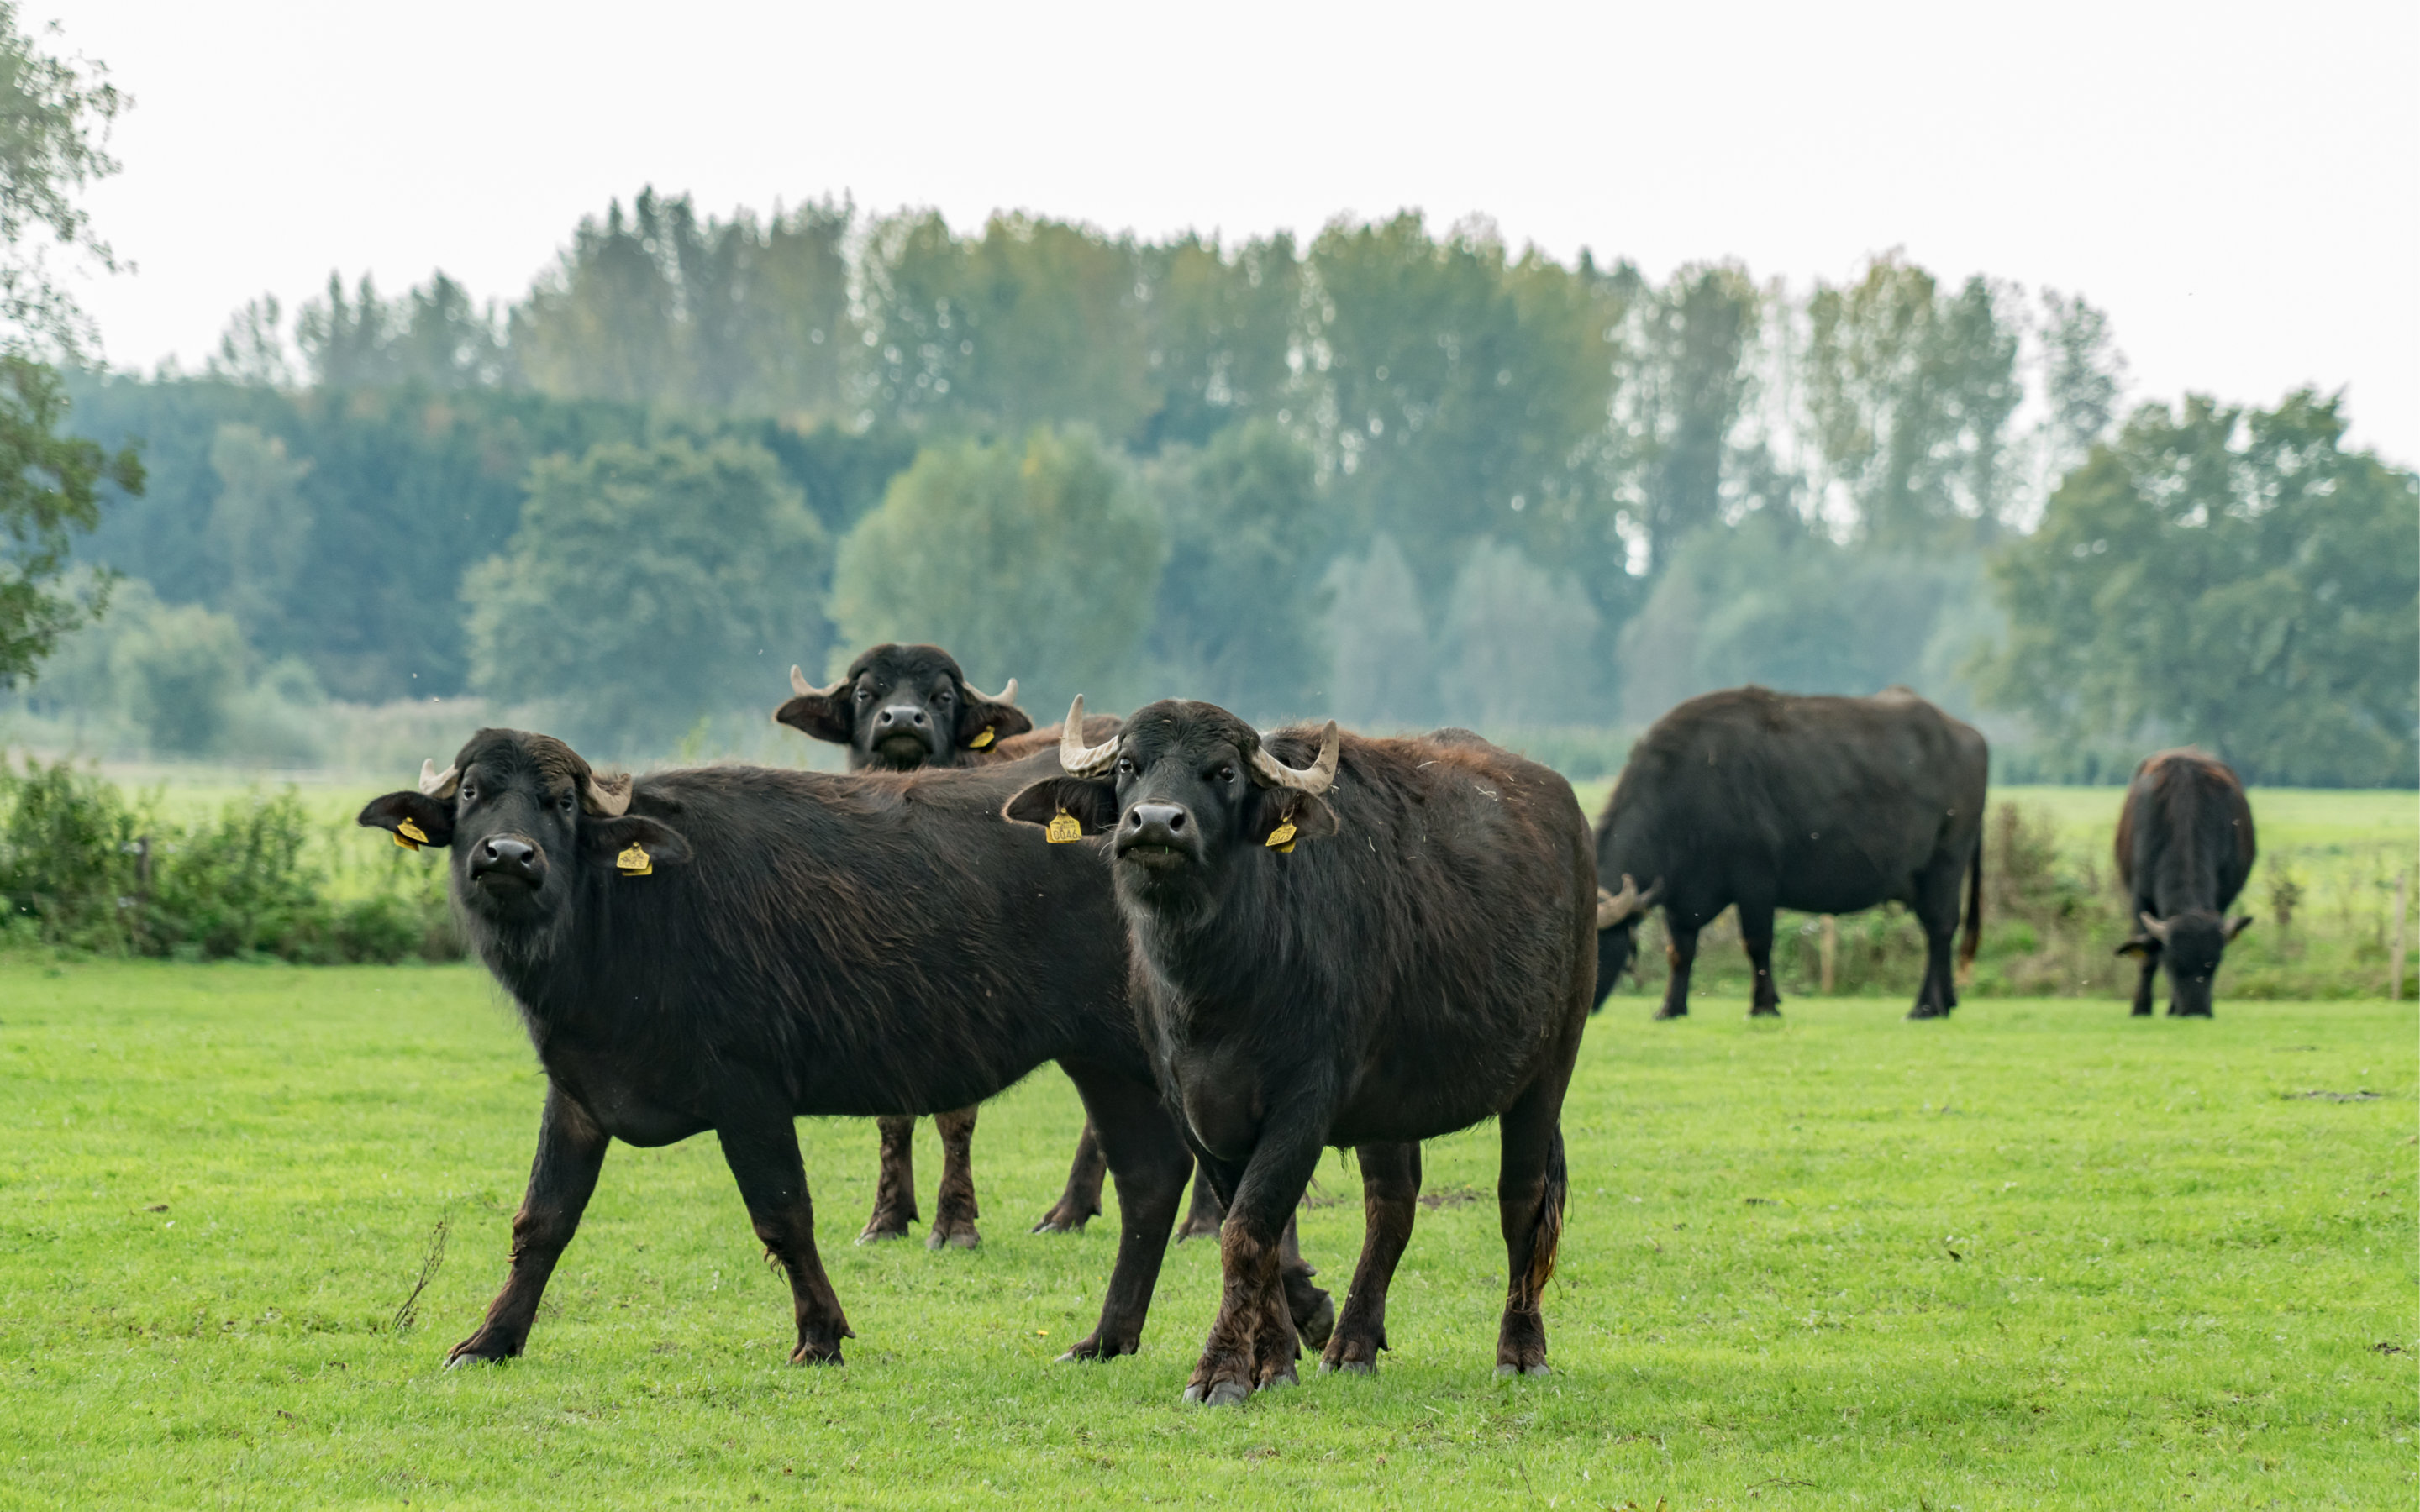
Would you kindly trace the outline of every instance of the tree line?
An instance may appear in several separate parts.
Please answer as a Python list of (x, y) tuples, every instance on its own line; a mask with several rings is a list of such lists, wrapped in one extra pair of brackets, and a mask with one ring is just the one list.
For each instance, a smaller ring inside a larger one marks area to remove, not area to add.
[[(520, 302), (479, 308), (443, 273), (396, 297), (337, 277), (292, 315), (266, 296), (238, 314), (205, 376), (75, 379), (75, 428), (110, 444), (140, 440), (151, 488), (113, 503), (82, 554), (145, 581), (159, 602), (219, 614), (221, 730), (270, 684), (366, 702), (464, 692), (560, 708), (568, 730), (650, 749), (718, 711), (760, 704), (783, 670), (877, 638), (944, 640), (982, 680), (1019, 676), (1035, 702), (1194, 691), (1262, 717), (1328, 711), (1369, 725), (1459, 721), (1497, 730), (1640, 724), (1686, 693), (1744, 680), (1829, 692), (1906, 682), (1962, 709), (2006, 710), (2040, 733), (2038, 776), (2102, 776), (2149, 741), (2202, 739), (2272, 780), (2411, 780), (2412, 553), (2379, 550), (2420, 522), (2411, 474), (2343, 448), (2340, 402), (2299, 393), (2264, 411), (2204, 402), (2123, 413), (2123, 366), (2105, 316), (2079, 298), (1978, 278), (1949, 284), (1896, 255), (1798, 291), (1718, 263), (1652, 280), (1632, 265), (1512, 251), (1485, 222), (1336, 221), (1311, 238), (1146, 239), (1005, 213), (961, 236), (930, 211), (868, 216), (838, 201), (719, 218), (650, 192), (584, 221)], [(132, 699), (170, 646), (200, 664), (192, 625), (144, 651), (91, 645), (54, 679), (54, 700)], [(2229, 613), (2261, 605), (2259, 635)]]

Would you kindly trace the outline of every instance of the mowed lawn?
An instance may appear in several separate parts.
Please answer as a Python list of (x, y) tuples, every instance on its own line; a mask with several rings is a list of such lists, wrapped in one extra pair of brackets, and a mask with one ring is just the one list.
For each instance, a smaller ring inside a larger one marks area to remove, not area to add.
[[(830, 1267), (857, 1333), (844, 1368), (790, 1368), (787, 1292), (763, 1264), (712, 1137), (653, 1152), (617, 1148), (523, 1359), (496, 1368), (441, 1369), (499, 1282), (541, 1090), (522, 1033), (476, 969), (9, 964), (0, 980), (0, 1505), (1221, 1504), (1632, 1507), (2412, 1506), (2420, 1495), (2420, 1268), (2415, 1268), (2415, 1011), (2410, 1005), (2221, 1002), (2216, 1021), (2132, 1020), (2111, 1001), (1973, 1001), (1947, 1024), (1905, 1024), (1903, 1000), (1794, 1000), (1769, 1025), (1714, 996), (1674, 1025), (1622, 998), (1593, 1025), (1565, 1120), (1575, 1193), (1548, 1314), (1554, 1377), (1499, 1382), (1491, 1368), (1502, 1273), (1487, 1128), (1429, 1145), (1425, 1207), (1390, 1305), (1392, 1350), (1375, 1379), (1323, 1378), (1217, 1412), (1177, 1399), (1215, 1303), (1213, 1246), (1173, 1251), (1140, 1356), (1082, 1368), (1052, 1362), (1094, 1318), (1114, 1243), (1110, 1220), (1074, 1239), (1024, 1232), (1056, 1193), (1080, 1119), (1065, 1080), (1048, 1068), (985, 1109), (975, 1145), (985, 1244), (971, 1253), (851, 1244), (872, 1193), (874, 1131), (862, 1120), (801, 1122)], [(1341, 1288), (1360, 1233), (1356, 1174), (1334, 1156), (1302, 1218), (1306, 1249)], [(442, 1223), (447, 1246), (408, 1327), (395, 1322)], [(938, 1157), (927, 1132), (919, 1157), (927, 1215)]]

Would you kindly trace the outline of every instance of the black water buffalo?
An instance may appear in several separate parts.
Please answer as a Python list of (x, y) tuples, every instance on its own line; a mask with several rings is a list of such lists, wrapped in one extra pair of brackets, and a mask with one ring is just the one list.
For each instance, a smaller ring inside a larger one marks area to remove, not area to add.
[[(1050, 758), (986, 770), (849, 778), (730, 765), (609, 779), (551, 736), (487, 729), (471, 737), (448, 770), (368, 804), (360, 820), (414, 844), (452, 845), (451, 891), (471, 945), (517, 1003), (549, 1082), (528, 1195), (514, 1221), (510, 1274), (481, 1326), (450, 1358), (495, 1359), (520, 1352), (550, 1273), (577, 1227), (612, 1139), (656, 1147), (710, 1130), (718, 1134), (758, 1235), (791, 1280), (797, 1330), (793, 1361), (838, 1361), (851, 1330), (820, 1264), (793, 1118), (801, 1115), (882, 1116), (972, 1105), (1051, 1059), (1076, 1082), (1119, 1187), (1123, 1233), (1096, 1329), (1069, 1354), (1111, 1357), (1136, 1349), (1190, 1159), (1160, 1099), (1140, 1035), (1122, 921), (1096, 855), (1034, 845), (999, 814), (1004, 800), (1053, 766)], [(1297, 1262), (1289, 1283), (1320, 1304)]]
[(2251, 916), (2224, 917), (2244, 887), (2257, 855), (2253, 819), (2245, 791), (2231, 769), (2205, 752), (2181, 748), (2155, 754), (2140, 764), (2126, 793), (2117, 830), (2116, 861), (2138, 933), (2118, 948), (2118, 953), (2137, 955), (2141, 967), (2132, 1012), (2150, 1015), (2154, 977), (2163, 963), (2169, 973), (2171, 1016), (2212, 1016), (2213, 982), (2226, 946), (2253, 923)]
[[(996, 764), (1058, 748), (1059, 727), (1037, 731), (1016, 702), (1018, 682), (1012, 678), (999, 695), (985, 695), (969, 683), (954, 657), (939, 646), (885, 642), (861, 653), (833, 686), (818, 689), (792, 666), (793, 697), (774, 711), (773, 718), (814, 738), (846, 747), (850, 770), (901, 771)], [(943, 1168), (928, 1247), (975, 1247), (980, 1240), (970, 1149), (979, 1109), (970, 1106), (934, 1115), (943, 1151)], [(877, 1119), (880, 1156), (875, 1201), (859, 1242), (905, 1238), (920, 1216), (913, 1168), (914, 1117)], [(1033, 1227), (1036, 1232), (1078, 1232), (1098, 1212), (1106, 1165), (1095, 1133), (1086, 1125), (1063, 1196)], [(1179, 1240), (1216, 1230), (1218, 1215), (1205, 1184), (1197, 1182), (1192, 1209), (1178, 1231)], [(1119, 720), (1096, 717), (1087, 721), (1089, 738), (1096, 742), (1115, 733)]]
[(1062, 775), (1024, 788), (1004, 811), (1064, 837), (1110, 834), (1116, 896), (1131, 936), (1161, 1087), (1229, 1211), (1221, 1234), (1224, 1295), (1186, 1398), (1220, 1404), (1294, 1379), (1298, 1345), (1280, 1284), (1281, 1236), (1326, 1145), (1356, 1147), (1363, 1176), (1367, 1231), (1347, 1302), (1326, 1343), (1322, 1368), (1373, 1369), (1383, 1347), (1388, 1285), (1412, 1228), (1419, 1180), (1419, 1141), (1497, 1116), (1502, 1135), (1498, 1197), (1509, 1279), (1496, 1357), (1502, 1372), (1545, 1373), (1541, 1292), (1554, 1267), (1567, 1183), (1559, 1114), (1593, 995), (1595, 874), (1585, 817), (1561, 777), (1462, 732), (1385, 740), (1291, 729), (1264, 738), (1222, 708), (1168, 701), (1138, 711), (1115, 739), (1094, 747), (1063, 735)]
[(1607, 990), (1633, 956), (1637, 922), (1657, 903), (1664, 907), (1671, 971), (1659, 1018), (1683, 1016), (1699, 931), (1733, 904), (1754, 975), (1752, 1013), (1778, 1013), (1771, 960), (1776, 908), (1840, 915), (1896, 900), (1909, 905), (1928, 934), (1929, 964), (1910, 1018), (1945, 1017), (1957, 1004), (1950, 946), (1960, 919), (1960, 882), (1966, 883), (1966, 927), (1959, 961), (1971, 962), (1978, 941), (1988, 748), (1980, 733), (1901, 687), (1869, 698), (1793, 696), (1752, 686), (1692, 698), (1667, 713), (1634, 748), (1596, 825), (1597, 866), (1609, 889), (1600, 911), (1597, 981)]

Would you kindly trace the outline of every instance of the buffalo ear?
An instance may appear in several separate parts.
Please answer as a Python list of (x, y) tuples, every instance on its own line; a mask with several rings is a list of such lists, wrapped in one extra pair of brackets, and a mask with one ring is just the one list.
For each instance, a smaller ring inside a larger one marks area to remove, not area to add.
[(1326, 839), (1338, 833), (1341, 826), (1336, 814), (1323, 798), (1291, 790), (1269, 789), (1261, 791), (1262, 804), (1249, 829), (1252, 839), (1265, 844), (1270, 835), (1290, 821), (1296, 831), (1287, 843), (1308, 839)]
[(2255, 922), (2255, 916), (2246, 915), (2228, 921), (2226, 930), (2226, 940), (2230, 943), (2239, 936)]
[(1063, 776), (1037, 780), (1010, 798), (1001, 811), (1010, 821), (1047, 826), (1063, 812), (1077, 820), (1085, 834), (1099, 834), (1115, 826), (1118, 811), (1115, 789), (1112, 783)]
[(836, 692), (811, 692), (793, 697), (774, 711), (773, 721), (797, 729), (813, 738), (845, 746), (852, 743), (854, 707), (851, 685), (845, 685)]
[[(454, 805), (452, 799), (438, 799), (415, 791), (398, 791), (372, 800), (361, 812), (356, 820), (361, 826), (381, 828), (396, 834), (406, 845), (449, 845), (454, 829)], [(407, 834), (402, 826), (409, 823), (418, 834)]]
[(693, 856), (685, 839), (669, 825), (651, 816), (628, 814), (611, 819), (583, 818), (580, 825), (582, 845), (592, 858), (610, 865), (633, 844), (643, 848), (651, 865), (675, 865), (690, 862)]
[(2155, 942), (2147, 936), (2139, 935), (2126, 941), (2118, 947), (2114, 953), (2118, 956), (2133, 956), (2139, 959), (2148, 956), (2155, 947)]
[[(961, 685), (961, 700), (955, 733), (955, 745), (964, 748), (991, 748), (997, 741), (1030, 732), (1033, 727), (1031, 717), (1016, 704), (987, 699), (971, 687)], [(975, 742), (982, 740), (987, 731), (992, 738), (977, 748)]]

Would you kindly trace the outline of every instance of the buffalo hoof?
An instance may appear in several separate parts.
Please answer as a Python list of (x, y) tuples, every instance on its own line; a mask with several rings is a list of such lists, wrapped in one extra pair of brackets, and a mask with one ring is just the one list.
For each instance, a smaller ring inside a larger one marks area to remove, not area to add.
[(1220, 1222), (1214, 1220), (1189, 1218), (1177, 1230), (1174, 1236), (1176, 1242), (1180, 1243), (1198, 1238), (1217, 1237), (1220, 1231)]
[(1249, 1390), (1242, 1383), (1231, 1381), (1221, 1381), (1212, 1385), (1205, 1396), (1199, 1395), (1200, 1387), (1188, 1388), (1187, 1398), (1209, 1407), (1233, 1406), (1241, 1404), (1248, 1399)]
[(937, 1224), (927, 1237), (926, 1247), (932, 1251), (951, 1247), (971, 1250), (979, 1246), (980, 1239), (977, 1231), (970, 1224), (945, 1229)]
[(1377, 1374), (1377, 1367), (1373, 1361), (1355, 1359), (1333, 1361), (1323, 1359), (1319, 1367), (1321, 1374), (1342, 1373), (1368, 1376)]
[(1053, 1207), (1033, 1226), (1030, 1232), (1060, 1234), (1082, 1232), (1093, 1212), (1077, 1211), (1063, 1202)]
[(1687, 1011), (1684, 1007), (1680, 1009), (1661, 1009), (1653, 1016), (1654, 1021), (1667, 1021), (1687, 1017)]
[(1260, 1384), (1259, 1390), (1267, 1391), (1293, 1387), (1298, 1385), (1298, 1377), (1295, 1369), (1290, 1366)]
[(838, 1366), (845, 1364), (839, 1343), (835, 1340), (827, 1344), (802, 1340), (794, 1350), (788, 1362), (794, 1365), (824, 1365)]
[(909, 1231), (904, 1227), (878, 1227), (870, 1224), (858, 1237), (856, 1242), (862, 1245), (909, 1238)]
[(457, 1351), (450, 1355), (442, 1367), (449, 1371), (466, 1365), (487, 1365), (503, 1364), (508, 1356)]
[(1316, 1306), (1307, 1319), (1295, 1319), (1297, 1333), (1306, 1345), (1314, 1350), (1324, 1348), (1333, 1331), (1336, 1319), (1336, 1312), (1331, 1294), (1322, 1290)]
[(1929, 1004), (1917, 1004), (1906, 1016), (1910, 1021), (1939, 1019), (1945, 1019), (1949, 1016), (1947, 1011)]
[(1545, 1377), (1552, 1373), (1548, 1365), (1541, 1362), (1524, 1367), (1509, 1364), (1498, 1364), (1496, 1373), (1499, 1379), (1523, 1376), (1531, 1377)]

